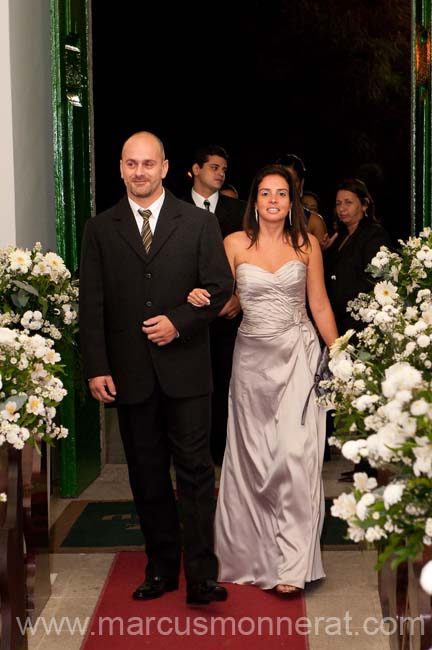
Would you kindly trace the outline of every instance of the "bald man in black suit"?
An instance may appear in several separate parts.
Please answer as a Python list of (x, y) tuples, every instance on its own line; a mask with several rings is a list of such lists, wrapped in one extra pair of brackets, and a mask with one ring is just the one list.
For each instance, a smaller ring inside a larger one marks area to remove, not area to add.
[[(225, 588), (217, 584), (218, 563), (213, 548), (214, 470), (209, 451), (210, 394), (212, 387), (208, 327), (232, 294), (233, 281), (216, 218), (176, 198), (162, 186), (169, 167), (162, 142), (153, 133), (141, 132), (131, 136), (124, 144), (119, 168), (128, 193), (118, 204), (87, 222), (83, 240), (80, 274), (80, 335), (85, 373), (93, 397), (103, 403), (116, 405), (134, 500), (146, 544), (147, 563), (145, 581), (132, 593), (135, 600), (148, 600), (178, 588), (182, 543), (181, 527), (170, 475), (171, 458), (175, 468), (182, 516), (184, 564), (188, 604), (201, 604), (225, 600), (227, 596)], [(206, 286), (212, 297), (209, 308), (197, 309), (186, 302), (187, 294), (196, 286)]]

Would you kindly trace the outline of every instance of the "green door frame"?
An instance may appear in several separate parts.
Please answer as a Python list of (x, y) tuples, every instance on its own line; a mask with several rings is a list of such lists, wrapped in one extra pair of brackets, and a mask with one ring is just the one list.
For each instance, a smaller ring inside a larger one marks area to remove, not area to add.
[[(85, 222), (93, 213), (92, 152), (92, 123), (90, 21), (89, 0), (50, 0), (51, 44), (51, 63), (53, 87), (53, 113), (57, 247), (73, 275), (78, 273), (81, 241)], [(61, 417), (70, 434), (59, 446), (59, 475), (61, 496), (70, 497), (78, 496), (83, 489), (99, 475), (101, 463), (100, 428), (99, 405), (90, 397), (83, 383), (77, 356), (69, 350), (62, 350), (62, 359), (66, 371), (64, 380), (68, 394), (61, 407)]]
[(423, 227), (432, 225), (432, 145), (431, 141), (432, 131), (431, 96), (431, 29), (432, 23), (431, 0), (412, 0), (411, 53), (411, 166), (412, 210), (412, 233), (417, 234)]

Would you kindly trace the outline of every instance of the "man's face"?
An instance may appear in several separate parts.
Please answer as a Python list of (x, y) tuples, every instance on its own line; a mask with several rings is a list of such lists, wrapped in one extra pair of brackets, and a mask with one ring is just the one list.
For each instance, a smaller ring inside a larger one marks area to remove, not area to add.
[(208, 159), (201, 168), (196, 162), (192, 167), (192, 171), (194, 175), (194, 188), (198, 191), (205, 189), (206, 193), (211, 194), (219, 190), (222, 186), (224, 182), (227, 169), (227, 163), (225, 159), (216, 155), (208, 156)]
[(163, 151), (160, 143), (152, 134), (139, 133), (128, 139), (124, 145), (120, 162), (120, 173), (126, 187), (128, 196), (139, 203), (139, 199), (147, 199), (147, 205), (160, 196), (162, 189), (162, 181), (168, 172), (168, 161), (164, 159)]

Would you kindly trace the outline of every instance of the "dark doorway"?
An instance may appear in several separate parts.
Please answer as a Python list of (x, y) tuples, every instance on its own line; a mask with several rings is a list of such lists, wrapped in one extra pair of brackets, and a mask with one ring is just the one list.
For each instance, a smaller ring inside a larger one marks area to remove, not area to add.
[(306, 187), (321, 196), (321, 213), (331, 222), (335, 185), (342, 176), (355, 175), (365, 179), (377, 204), (377, 213), (395, 240), (410, 234), (410, 4), (404, 0), (312, 0), (256, 0), (252, 2), (183, 3), (167, 4), (139, 1), (110, 3), (92, 0), (96, 194), (97, 211), (104, 209), (119, 199), (124, 189), (117, 170), (122, 141), (136, 130), (151, 130), (163, 140), (171, 166), (165, 185), (179, 196), (188, 188), (189, 154), (196, 145), (210, 141), (224, 145), (230, 154), (228, 178), (246, 199), (251, 178), (259, 167), (288, 152), (302, 156), (307, 168)]

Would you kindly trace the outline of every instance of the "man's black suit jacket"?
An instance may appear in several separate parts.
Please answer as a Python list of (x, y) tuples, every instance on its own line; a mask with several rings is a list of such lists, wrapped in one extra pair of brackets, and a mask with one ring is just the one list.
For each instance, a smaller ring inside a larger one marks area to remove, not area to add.
[[(247, 202), (237, 199), (219, 193), (218, 199), (215, 212), (223, 238), (234, 232), (243, 230), (243, 217)], [(194, 204), (191, 193), (190, 191), (184, 198), (185, 201)]]
[[(115, 206), (88, 221), (84, 232), (80, 273), (80, 335), (85, 377), (112, 375), (117, 391), (116, 404), (135, 404), (146, 400), (152, 392), (156, 375), (163, 390), (171, 397), (180, 398), (206, 394), (212, 389), (208, 331), (208, 323), (215, 318), (232, 293), (233, 278), (224, 250), (216, 218), (178, 199), (165, 189), (165, 199), (158, 219), (149, 255), (145, 252), (133, 213), (126, 196)], [(160, 314), (167, 315), (181, 335), (165, 347), (150, 343), (141, 329), (144, 320)], [(187, 294), (195, 287), (204, 287), (212, 294), (211, 307), (196, 308), (187, 303)]]
[[(223, 238), (234, 232), (243, 230), (243, 217), (246, 206), (246, 202), (242, 200), (233, 198), (219, 193), (218, 199), (215, 212)], [(211, 334), (212, 340), (216, 337), (232, 338), (232, 346), (242, 319), (242, 312), (232, 319), (223, 318), (219, 318), (214, 321), (211, 326)], [(183, 198), (194, 205), (191, 192)], [(217, 354), (221, 353), (218, 349)]]

